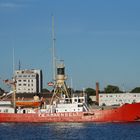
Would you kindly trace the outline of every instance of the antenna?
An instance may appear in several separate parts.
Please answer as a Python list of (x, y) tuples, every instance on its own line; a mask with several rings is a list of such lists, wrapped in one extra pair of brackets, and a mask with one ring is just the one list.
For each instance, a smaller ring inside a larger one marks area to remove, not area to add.
[(54, 26), (54, 17), (52, 14), (52, 54), (53, 68), (53, 79), (55, 82), (56, 76), (56, 69), (55, 66), (56, 68), (56, 64), (55, 51), (55, 42), (56, 38), (55, 40)]
[(18, 65), (20, 71), (21, 68), (21, 63), (19, 59), (19, 64)]

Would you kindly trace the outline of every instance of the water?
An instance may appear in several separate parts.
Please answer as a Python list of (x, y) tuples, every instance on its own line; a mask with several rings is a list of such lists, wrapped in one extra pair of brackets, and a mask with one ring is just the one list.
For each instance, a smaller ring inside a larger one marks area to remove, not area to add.
[(140, 123), (30, 123), (32, 124), (24, 123), (0, 123), (0, 140), (140, 140)]

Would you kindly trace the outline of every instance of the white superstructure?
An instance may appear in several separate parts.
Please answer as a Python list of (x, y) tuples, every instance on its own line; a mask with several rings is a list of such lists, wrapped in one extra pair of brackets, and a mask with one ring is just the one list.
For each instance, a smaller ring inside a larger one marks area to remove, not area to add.
[(11, 101), (0, 101), (0, 113), (14, 113), (14, 107), (13, 109)]
[(100, 93), (99, 96), (99, 106), (103, 106), (104, 105), (108, 106), (113, 105), (121, 105), (127, 103), (129, 103), (140, 102), (140, 93), (107, 93), (109, 94), (105, 93)]
[[(85, 97), (80, 97), (76, 96), (78, 97), (67, 98), (65, 99), (64, 97), (61, 101), (60, 99), (60, 103), (56, 105), (56, 112), (83, 112), (85, 109), (87, 112), (87, 108), (85, 106)], [(71, 102), (68, 101), (72, 100), (71, 101)], [(65, 101), (67, 100), (68, 102)]]
[(42, 89), (42, 71), (40, 70), (17, 70), (15, 71), (16, 85), (16, 92), (19, 93), (40, 93)]

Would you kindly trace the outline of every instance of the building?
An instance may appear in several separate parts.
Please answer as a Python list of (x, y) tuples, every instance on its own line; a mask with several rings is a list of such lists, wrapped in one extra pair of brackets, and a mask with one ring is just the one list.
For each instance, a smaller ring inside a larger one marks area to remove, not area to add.
[(15, 71), (16, 85), (16, 92), (19, 93), (41, 93), (42, 89), (42, 70), (17, 70)]
[(140, 93), (107, 93), (109, 94), (105, 93), (100, 93), (99, 96), (99, 106), (104, 106), (117, 105), (121, 105), (127, 103), (131, 103), (129, 104), (136, 102), (140, 102)]

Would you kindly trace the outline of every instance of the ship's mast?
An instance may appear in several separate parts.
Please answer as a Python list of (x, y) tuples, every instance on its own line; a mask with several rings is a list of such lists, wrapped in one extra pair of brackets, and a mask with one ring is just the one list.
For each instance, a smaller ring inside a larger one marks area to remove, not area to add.
[(55, 40), (54, 26), (54, 16), (52, 16), (52, 54), (53, 68), (53, 80), (55, 83), (56, 77), (56, 64), (55, 51), (55, 42), (56, 38)]
[(15, 51), (13, 47), (13, 74), (14, 76), (15, 68)]
[(15, 72), (15, 51), (13, 47), (13, 77), (12, 81), (9, 81), (9, 83), (12, 87), (13, 91), (12, 97), (13, 107), (15, 111), (16, 109), (16, 85)]
[(66, 78), (67, 80), (65, 73), (65, 67), (63, 61), (58, 61), (60, 62), (56, 64), (55, 49), (55, 42), (56, 38), (55, 40), (54, 25), (54, 18), (52, 15), (52, 47), (53, 55), (52, 53), (53, 67), (53, 75), (54, 87), (52, 99), (51, 98), (50, 105), (52, 105), (54, 100), (55, 102), (56, 100), (59, 101), (59, 99), (60, 99), (62, 95), (66, 95), (64, 96), (68, 98), (69, 96), (70, 98), (70, 94), (67, 88), (67, 86), (65, 82)]

